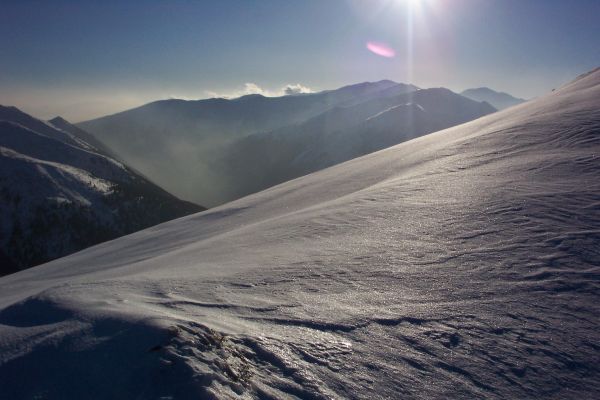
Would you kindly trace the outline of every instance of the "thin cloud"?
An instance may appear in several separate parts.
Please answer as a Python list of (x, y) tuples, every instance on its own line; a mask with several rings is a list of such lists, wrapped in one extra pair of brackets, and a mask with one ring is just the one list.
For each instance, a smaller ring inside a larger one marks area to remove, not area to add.
[(314, 90), (299, 83), (293, 84), (288, 84), (277, 90), (269, 90), (264, 88), (253, 82), (246, 82), (242, 88), (228, 93), (221, 93), (213, 91), (205, 91), (206, 95), (213, 98), (222, 98), (231, 99), (253, 94), (259, 94), (268, 97), (278, 97), (286, 95), (294, 95), (314, 92)]
[(284, 89), (284, 94), (287, 95), (291, 95), (308, 93), (312, 93), (314, 91), (313, 90), (309, 88), (298, 83), (296, 84), (288, 84)]

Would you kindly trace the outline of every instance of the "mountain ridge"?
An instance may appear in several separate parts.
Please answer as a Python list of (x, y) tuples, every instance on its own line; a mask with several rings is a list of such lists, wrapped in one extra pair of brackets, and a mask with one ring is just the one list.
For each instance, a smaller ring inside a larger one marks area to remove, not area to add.
[(54, 119), (49, 123), (34, 118), (13, 107), (0, 107), (0, 194), (2, 201), (0, 218), (0, 275), (10, 273), (69, 254), (86, 247), (174, 218), (205, 209), (192, 203), (181, 201), (163, 190), (110, 156), (108, 151), (88, 133), (70, 124), (64, 119)]
[(528, 100), (517, 98), (507, 93), (496, 91), (487, 87), (480, 87), (478, 88), (473, 88), (465, 90), (460, 94), (477, 101), (485, 101), (499, 110), (523, 103)]
[[(301, 123), (270, 132), (253, 134), (233, 144), (219, 167), (226, 171), (225, 177), (231, 179), (229, 187), (236, 191), (227, 198), (234, 199), (280, 183), (399, 143), (403, 141), (468, 121), (497, 111), (488, 104), (478, 103), (463, 97), (445, 88), (432, 88), (379, 99), (372, 99), (350, 107), (336, 107)], [(374, 115), (388, 111), (387, 118), (372, 119)], [(403, 107), (415, 103), (417, 108)], [(395, 108), (396, 112), (390, 112), (390, 108)]]
[[(341, 108), (358, 107), (362, 104), (386, 103), (390, 99), (398, 98), (422, 90), (415, 86), (386, 80), (375, 82), (366, 82), (326, 91), (295, 96), (267, 97), (259, 95), (242, 96), (236, 99), (178, 100), (163, 100), (117, 114), (81, 123), (77, 125), (90, 131), (95, 137), (113, 150), (116, 156), (180, 197), (211, 206), (231, 200), (240, 193), (250, 193), (237, 188), (236, 177), (225, 175), (232, 170), (224, 160), (231, 149), (251, 135), (266, 134), (298, 126), (320, 116), (333, 113)], [(479, 114), (469, 117), (475, 118), (495, 110), (490, 106), (483, 105)], [(440, 89), (426, 89), (442, 92), (447, 96), (453, 92)], [(449, 110), (447, 120), (454, 120)], [(438, 125), (438, 130), (451, 125)], [(265, 188), (261, 184), (251, 190)], [(247, 180), (242, 183), (252, 187)], [(267, 176), (264, 182), (271, 181)], [(290, 178), (298, 176), (291, 173)], [(265, 170), (256, 174), (265, 174)]]
[(600, 376), (597, 321), (600, 268), (597, 201), (600, 190), (600, 135), (600, 75), (599, 71), (524, 104), (390, 147), (270, 188), (216, 208), (160, 225), (5, 278), (0, 281), (0, 385), (12, 399), (29, 398), (42, 393), (48, 398), (81, 397), (106, 398), (159, 396), (179, 398), (210, 397), (220, 399), (240, 397), (370, 398), (374, 392), (388, 398), (531, 398), (598, 397)]

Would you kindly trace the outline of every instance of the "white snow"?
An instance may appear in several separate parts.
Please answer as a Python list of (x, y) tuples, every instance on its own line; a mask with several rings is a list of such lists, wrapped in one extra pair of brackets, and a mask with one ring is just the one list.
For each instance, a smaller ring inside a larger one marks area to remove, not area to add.
[[(71, 139), (65, 142), (58, 139), (68, 134), (66, 130), (59, 130), (12, 107), (0, 107), (0, 276), (19, 268), (23, 269), (76, 251), (96, 243), (201, 209), (182, 202), (161, 190), (119, 162), (104, 154), (89, 150), (92, 146), (77, 147)], [(76, 128), (64, 120), (54, 122), (74, 131), (71, 138), (90, 137), (87, 133)]]
[(591, 398), (600, 395), (599, 301), (600, 285), (600, 70), (596, 70), (549, 95), (466, 124), (429, 135), (294, 180), (205, 212), (175, 220), (31, 269), (0, 279), (0, 389), (7, 398), (357, 398)]
[[(210, 207), (217, 206), (286, 181), (396, 144), (411, 138), (469, 121), (497, 110), (491, 106), (474, 101), (442, 88), (419, 90), (414, 86), (385, 81), (347, 86), (331, 91), (277, 98), (252, 95), (230, 100), (212, 99), (193, 101), (172, 100), (153, 102), (138, 108), (78, 124), (104, 142), (121, 160), (176, 196)], [(407, 102), (417, 102), (429, 111), (426, 121), (410, 112), (418, 108), (405, 108), (388, 114), (369, 127), (364, 124), (366, 119), (380, 111)], [(379, 140), (372, 138), (365, 145), (362, 138), (371, 133), (381, 136)]]
[(417, 103), (406, 103), (390, 107), (371, 116), (366, 119), (366, 121), (368, 121), (372, 119), (375, 119), (389, 112), (400, 109), (410, 107), (415, 107), (422, 111), (426, 111), (425, 110), (422, 106)]
[[(37, 170), (42, 178), (44, 178), (51, 182), (54, 190), (64, 193), (72, 193), (77, 190), (82, 186), (92, 189), (96, 194), (101, 196), (109, 194), (113, 185), (111, 182), (96, 177), (85, 170), (61, 163), (36, 159), (23, 154), (18, 153), (10, 149), (0, 146), (0, 153), (3, 157), (24, 163), (36, 164)], [(63, 178), (60, 182), (52, 177), (47, 168), (52, 169)], [(65, 186), (65, 183), (69, 183), (71, 187)], [(18, 186), (18, 180), (13, 184)], [(40, 182), (38, 187), (44, 186)], [(82, 203), (91, 203), (86, 200)], [(67, 202), (70, 200), (62, 199)], [(82, 197), (78, 194), (77, 197)]]

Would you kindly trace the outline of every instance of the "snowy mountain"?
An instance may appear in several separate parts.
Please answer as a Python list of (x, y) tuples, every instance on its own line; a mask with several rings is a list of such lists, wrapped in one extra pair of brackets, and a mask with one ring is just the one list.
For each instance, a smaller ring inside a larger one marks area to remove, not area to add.
[(522, 103), (526, 101), (525, 99), (517, 98), (507, 93), (502, 92), (498, 92), (486, 87), (482, 87), (478, 88), (468, 89), (460, 93), (464, 96), (473, 100), (482, 102), (484, 101), (490, 104), (498, 110), (502, 110)]
[(598, 68), (548, 95), (456, 127), (430, 134), (277, 186), (214, 209), (160, 225), (0, 279), (0, 387), (6, 399), (119, 398), (157, 399), (228, 398), (491, 398), (598, 398), (600, 373), (599, 323), (600, 309), (600, 72)]
[(72, 124), (61, 117), (56, 117), (48, 121), (52, 126), (79, 139), (79, 145), (84, 148), (90, 150), (97, 152), (110, 157), (114, 158), (112, 151), (92, 135), (80, 128)]
[[(342, 128), (350, 125), (342, 119), (336, 121), (334, 117), (346, 118), (352, 109), (365, 119), (388, 108), (407, 102), (407, 94), (416, 92), (418, 87), (384, 80), (377, 82), (367, 82), (318, 93), (278, 97), (251, 95), (233, 99), (214, 99), (193, 101), (175, 100), (158, 101), (136, 109), (78, 124), (93, 134), (115, 152), (118, 157), (179, 197), (210, 206), (224, 203), (245, 194), (268, 187), (258, 181), (281, 183), (281, 177), (265, 175), (266, 169), (252, 169), (259, 178), (256, 185), (244, 180), (242, 185), (251, 184), (242, 189), (237, 175), (231, 177), (231, 154), (242, 149), (244, 144), (232, 149), (232, 145), (250, 135), (278, 131), (292, 131), (299, 135), (306, 134), (306, 147), (321, 130), (301, 131), (305, 127), (313, 127), (321, 121), (331, 126), (324, 127), (328, 133), (337, 123)], [(447, 123), (439, 125), (443, 120), (438, 118), (435, 129), (426, 130), (427, 133), (454, 125), (453, 121), (465, 122), (494, 111), (489, 105), (473, 105), (479, 112), (473, 113), (471, 109), (464, 115), (460, 109), (466, 99), (462, 98), (451, 105), (441, 99), (438, 105), (433, 101), (428, 112), (448, 113)], [(247, 170), (252, 164), (243, 164), (244, 160), (252, 159), (255, 154), (242, 154), (242, 159), (232, 163)], [(418, 128), (406, 133), (397, 131), (390, 125), (389, 130), (401, 136), (409, 136), (422, 129)], [(352, 157), (366, 153), (360, 151), (352, 153)], [(342, 156), (338, 160), (347, 160), (351, 156)], [(332, 165), (329, 159), (321, 165)], [(286, 173), (287, 178), (299, 175)], [(268, 143), (267, 147), (274, 147), (276, 143)], [(355, 126), (359, 121), (352, 117)], [(459, 114), (453, 115), (458, 107)], [(389, 143), (399, 143), (400, 139)]]
[(204, 209), (193, 204), (181, 201), (166, 192), (104, 153), (104, 147), (89, 134), (60, 118), (47, 122), (36, 119), (13, 107), (0, 107), (0, 275), (26, 268), (72, 253), (86, 247), (172, 219)]
[(488, 104), (476, 102), (442, 88), (420, 90), (396, 96), (376, 98), (353, 106), (334, 108), (304, 122), (270, 132), (250, 135), (232, 144), (225, 153), (220, 169), (229, 184), (223, 186), (230, 190), (221, 196), (229, 201), (289, 180), (399, 143), (429, 133), (469, 121), (497, 111)]

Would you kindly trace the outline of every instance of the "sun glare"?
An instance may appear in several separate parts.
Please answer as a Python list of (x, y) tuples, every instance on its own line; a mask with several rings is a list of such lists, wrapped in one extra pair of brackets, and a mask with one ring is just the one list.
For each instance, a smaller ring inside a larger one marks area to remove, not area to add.
[(421, 7), (425, 1), (426, 0), (395, 0), (396, 3), (399, 3), (407, 7), (410, 11), (415, 11), (421, 8)]
[(423, 0), (402, 0), (405, 1), (407, 3), (410, 8), (414, 10), (415, 9), (421, 6), (421, 2), (422, 4)]

